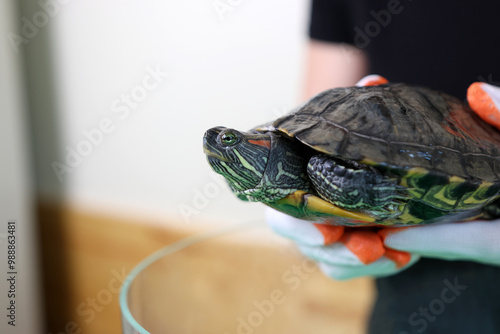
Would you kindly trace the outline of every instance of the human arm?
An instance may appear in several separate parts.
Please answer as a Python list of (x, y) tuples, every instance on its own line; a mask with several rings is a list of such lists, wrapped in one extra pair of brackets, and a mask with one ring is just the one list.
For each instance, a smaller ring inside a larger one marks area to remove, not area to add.
[(365, 52), (351, 45), (343, 43), (333, 43), (320, 41), (311, 39), (308, 43), (307, 48), (307, 54), (305, 81), (302, 97), (305, 100), (310, 98), (316, 94), (331, 88), (352, 86), (362, 78), (368, 74), (368, 59)]

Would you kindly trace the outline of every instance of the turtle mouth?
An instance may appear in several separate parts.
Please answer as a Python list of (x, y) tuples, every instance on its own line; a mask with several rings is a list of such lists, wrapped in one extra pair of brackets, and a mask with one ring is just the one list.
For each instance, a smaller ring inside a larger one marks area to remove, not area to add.
[(233, 161), (214, 152), (205, 146), (203, 148), (204, 153), (206, 154), (209, 159), (213, 159), (225, 162), (233, 162)]
[(217, 152), (217, 149), (214, 149), (213, 145), (211, 145), (212, 140), (208, 138), (208, 130), (207, 132), (203, 138), (203, 151), (207, 156), (209, 160), (218, 160), (224, 162), (234, 162), (221, 154)]

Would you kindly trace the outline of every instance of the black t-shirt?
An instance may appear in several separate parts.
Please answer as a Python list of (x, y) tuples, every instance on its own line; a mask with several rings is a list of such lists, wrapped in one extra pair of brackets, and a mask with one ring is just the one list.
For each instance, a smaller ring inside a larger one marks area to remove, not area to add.
[[(500, 1), (388, 0), (313, 0), (310, 29), (310, 37), (317, 40), (352, 44), (367, 52), (370, 62), (370, 72), (384, 76), (390, 81), (418, 84), (441, 90), (464, 100), (467, 88), (473, 81), (484, 81), (500, 86)], [(377, 280), (378, 295), (369, 324), (368, 333), (483, 333), (500, 333), (500, 268), (466, 261), (445, 261), (425, 258), (399, 274)], [(350, 56), (347, 47), (345, 55)]]
[(500, 1), (471, 0), (467, 1), (418, 0), (313, 0), (309, 33), (311, 38), (324, 41), (353, 44), (368, 53), (370, 61), (370, 72), (384, 76), (391, 82), (403, 82), (423, 85), (449, 93), (463, 99), (467, 88), (474, 81), (485, 81), (500, 85), (500, 31), (499, 27), (500, 9)]

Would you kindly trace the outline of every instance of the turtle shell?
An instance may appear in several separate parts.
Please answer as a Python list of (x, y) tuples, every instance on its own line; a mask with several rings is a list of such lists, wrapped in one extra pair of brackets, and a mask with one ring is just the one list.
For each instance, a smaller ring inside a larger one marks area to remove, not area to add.
[(338, 88), (326, 91), (316, 96), (289, 114), (276, 120), (262, 130), (278, 131), (296, 139), (315, 150), (328, 155), (358, 161), (399, 176), (399, 183), (407, 188), (414, 203), (408, 206), (398, 220), (406, 219), (415, 223), (441, 216), (450, 211), (463, 210), (481, 207), (497, 198), (500, 191), (500, 132), (480, 119), (466, 104), (454, 97), (430, 89), (402, 84), (389, 84), (378, 86)]

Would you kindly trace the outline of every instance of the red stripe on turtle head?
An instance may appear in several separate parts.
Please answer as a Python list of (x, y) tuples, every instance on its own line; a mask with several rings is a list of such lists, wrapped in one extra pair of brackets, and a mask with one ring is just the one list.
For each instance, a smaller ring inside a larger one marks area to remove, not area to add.
[(248, 140), (248, 142), (252, 144), (257, 145), (271, 149), (271, 141), (269, 140)]

